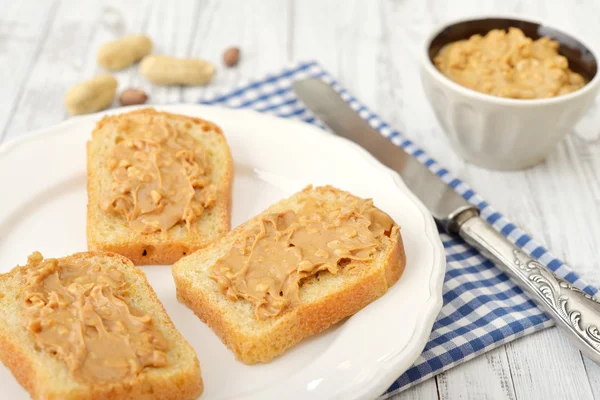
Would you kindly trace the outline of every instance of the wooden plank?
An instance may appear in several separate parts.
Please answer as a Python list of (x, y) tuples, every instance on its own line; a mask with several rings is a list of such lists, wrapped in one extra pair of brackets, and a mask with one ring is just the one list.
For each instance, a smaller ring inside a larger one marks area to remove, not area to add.
[(454, 151), (449, 150), (449, 143), (445, 135), (438, 125), (432, 110), (423, 93), (420, 79), (419, 66), (423, 56), (421, 44), (425, 37), (455, 6), (450, 7), (447, 3), (432, 5), (426, 2), (386, 2), (383, 13), (384, 24), (387, 28), (384, 45), (380, 56), (382, 67), (380, 78), (384, 83), (384, 88), (380, 91), (378, 112), (394, 127), (425, 149), (429, 154), (455, 173), (459, 175), (466, 165)]
[(97, 2), (88, 0), (73, 2), (62, 2), (57, 11), (51, 26), (48, 31), (36, 62), (24, 87), (23, 93), (16, 106), (14, 116), (7, 127), (6, 140), (37, 128), (52, 125), (63, 120), (66, 114), (64, 109), (63, 98), (68, 88), (77, 81), (88, 51), (89, 44), (96, 29), (96, 20), (100, 6)]
[[(144, 32), (151, 37), (155, 46), (153, 52), (179, 57), (187, 56), (191, 38), (195, 29), (197, 18), (203, 3), (192, 0), (185, 0), (174, 2), (155, 1), (153, 5)], [(132, 76), (132, 86), (139, 86), (145, 89), (151, 96), (151, 102), (156, 104), (175, 103), (181, 102), (183, 90), (179, 87), (167, 87), (154, 85), (145, 80), (136, 71)]]
[[(90, 0), (77, 2), (74, 8), (68, 2), (59, 8), (32, 72), (24, 87), (21, 100), (15, 104), (14, 118), (6, 128), (7, 139), (40, 127), (54, 124), (67, 117), (62, 100), (67, 90), (78, 81), (88, 78), (103, 70), (96, 65), (95, 57), (98, 47), (106, 41), (114, 39), (125, 33), (146, 32), (155, 42), (155, 52), (178, 56), (195, 56), (207, 58), (220, 67), (211, 90), (228, 87), (242, 79), (254, 77), (275, 69), (286, 61), (288, 55), (287, 34), (288, 4), (274, 0), (257, 8), (251, 5), (236, 6), (237, 2), (211, 2), (207, 4), (190, 0), (171, 3), (146, 1), (124, 2), (109, 0), (100, 3)], [(129, 87), (138, 87), (150, 93), (150, 103), (159, 104), (178, 102), (182, 101), (182, 92), (186, 92), (186, 101), (196, 101), (204, 89), (155, 86), (143, 79), (138, 72), (136, 65), (123, 71), (113, 73), (119, 81), (119, 91)], [(232, 43), (239, 43), (244, 53), (240, 67), (226, 71), (221, 64), (221, 52)], [(224, 32), (236, 32), (236, 37), (228, 36)], [(236, 24), (244, 27), (243, 31), (236, 28)], [(254, 13), (256, 18), (247, 18)], [(69, 32), (74, 37), (66, 37)]]
[(491, 351), (477, 358), (475, 363), (470, 361), (460, 365), (444, 373), (440, 374), (437, 378), (439, 398), (452, 400), (457, 398), (478, 400), (479, 399), (487, 399), (491, 400), (500, 399), (508, 399), (513, 400), (517, 398), (508, 366), (507, 354), (502, 347)]
[[(195, 24), (195, 29), (189, 43), (188, 56), (204, 58), (216, 64), (218, 72), (208, 88), (186, 88), (183, 93), (184, 102), (196, 102), (207, 91), (216, 92), (229, 88), (246, 80), (260, 77), (268, 73), (276, 72), (289, 61), (290, 13), (290, 3), (286, 1), (272, 0), (258, 2), (220, 1), (213, 0), (204, 2)], [(222, 53), (231, 46), (238, 46), (241, 51), (240, 63), (234, 68), (226, 68), (222, 62)]]
[(5, 135), (7, 126), (14, 114), (16, 105), (23, 94), (23, 85), (38, 57), (46, 37), (46, 33), (50, 29), (59, 1), (55, 0), (44, 0), (36, 3), (35, 7), (23, 1), (4, 2), (0, 19), (0, 64), (2, 68), (2, 74), (0, 74), (0, 85), (2, 92), (0, 99), (0, 144)]
[[(71, 86), (80, 81), (91, 77), (102, 70), (96, 63), (96, 51), (103, 42), (114, 39), (124, 33), (138, 32), (142, 28), (147, 1), (125, 2), (110, 0), (102, 2), (91, 0), (82, 1), (61, 3), (46, 38), (36, 63), (24, 87), (23, 94), (15, 109), (14, 117), (7, 129), (6, 138), (12, 138), (37, 128), (54, 125), (67, 117), (63, 102), (64, 95)], [(113, 74), (119, 79), (122, 89), (129, 72), (127, 70)], [(115, 20), (119, 21), (117, 25), (114, 24)]]
[(517, 398), (522, 399), (567, 399), (590, 400), (594, 398), (589, 380), (579, 353), (576, 349), (557, 328), (552, 328), (511, 343), (506, 346)]
[(379, 57), (386, 32), (382, 20), (383, 10), (379, 1), (345, 1), (342, 7), (338, 1), (311, 0), (294, 2), (294, 27), (292, 45), (294, 60), (317, 60), (349, 90), (356, 95), (360, 95), (361, 101), (376, 110), (381, 108), (378, 94), (388, 86), (382, 73), (383, 64)]
[(600, 366), (588, 358), (584, 356), (582, 356), (584, 363), (589, 382), (593, 395), (594, 400), (600, 399)]
[(391, 400), (429, 400), (438, 398), (438, 390), (435, 379), (430, 379), (406, 390), (389, 398)]
[(138, 65), (134, 65), (121, 71), (106, 71), (96, 64), (96, 55), (99, 48), (105, 42), (117, 39), (126, 34), (136, 34), (145, 33), (149, 18), (153, 10), (154, 1), (150, 0), (120, 1), (122, 0), (103, 0), (102, 6), (97, 9), (96, 22), (97, 27), (94, 35), (88, 45), (88, 50), (85, 56), (82, 60), (82, 68), (77, 80), (82, 80), (87, 79), (101, 72), (110, 72), (118, 81), (118, 91), (112, 106), (118, 106), (118, 94), (123, 90), (132, 86), (132, 81), (138, 74)]

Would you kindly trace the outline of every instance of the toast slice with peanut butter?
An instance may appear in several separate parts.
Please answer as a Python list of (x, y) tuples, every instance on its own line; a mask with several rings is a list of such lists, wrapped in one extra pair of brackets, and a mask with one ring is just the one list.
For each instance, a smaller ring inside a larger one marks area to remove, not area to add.
[(169, 264), (223, 236), (229, 229), (233, 165), (229, 148), (220, 128), (213, 123), (196, 118), (148, 109), (142, 109), (126, 113), (104, 117), (97, 125), (88, 144), (88, 187), (87, 238), (89, 250), (111, 251), (128, 257), (136, 265)]
[(381, 296), (400, 278), (406, 263), (400, 228), (388, 215), (374, 206), (372, 201), (361, 199), (331, 186), (314, 188), (310, 187), (274, 205), (207, 247), (183, 258), (174, 264), (172, 271), (177, 289), (177, 297), (205, 321), (242, 362), (249, 364), (267, 362), (302, 340), (357, 312)]
[(124, 257), (114, 253), (102, 252), (87, 252), (56, 259), (44, 259), (38, 251), (29, 256), (27, 264), (0, 276), (0, 351), (0, 360), (10, 369), (17, 380), (29, 393), (33, 399), (133, 399), (160, 400), (196, 399), (203, 389), (199, 363), (193, 349), (174, 326), (147, 280), (145, 274)]

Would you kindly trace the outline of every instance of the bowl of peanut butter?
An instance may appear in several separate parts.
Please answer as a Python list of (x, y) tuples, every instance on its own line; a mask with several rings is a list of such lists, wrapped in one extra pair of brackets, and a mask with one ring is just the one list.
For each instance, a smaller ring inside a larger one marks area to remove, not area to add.
[(543, 23), (512, 18), (491, 17), (459, 21), (445, 25), (433, 32), (426, 41), (421, 64), (421, 79), (425, 93), (442, 128), (446, 132), (453, 147), (466, 161), (488, 169), (515, 170), (531, 167), (546, 159), (583, 116), (596, 98), (600, 84), (597, 53), (581, 39)]

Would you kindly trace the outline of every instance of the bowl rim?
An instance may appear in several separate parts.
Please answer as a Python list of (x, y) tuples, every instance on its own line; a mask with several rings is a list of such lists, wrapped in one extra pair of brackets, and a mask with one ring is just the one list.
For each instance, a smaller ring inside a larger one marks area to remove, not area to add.
[[(447, 21), (437, 26), (426, 38), (422, 46), (422, 64), (429, 73), (442, 84), (446, 85), (464, 96), (477, 100), (493, 104), (510, 106), (529, 107), (563, 103), (585, 95), (590, 91), (594, 91), (600, 82), (600, 60), (597, 50), (578, 35), (566, 31), (541, 19), (531, 18), (523, 18), (519, 16), (508, 14), (500, 14), (486, 15), (488, 14), (474, 17), (461, 17)], [(429, 49), (432, 41), (440, 32), (454, 25), (461, 23), (475, 21), (485, 20), (488, 19), (509, 19), (542, 25), (546, 26), (573, 38), (583, 45), (592, 55), (596, 61), (598, 68), (595, 76), (585, 86), (570, 93), (550, 98), (536, 99), (520, 99), (506, 98), (483, 93), (474, 90), (461, 85), (453, 81), (440, 72), (435, 66), (429, 56)]]

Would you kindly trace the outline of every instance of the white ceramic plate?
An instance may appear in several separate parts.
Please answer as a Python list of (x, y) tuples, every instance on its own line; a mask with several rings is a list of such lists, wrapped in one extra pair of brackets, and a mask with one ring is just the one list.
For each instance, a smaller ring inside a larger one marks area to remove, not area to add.
[[(445, 255), (433, 221), (424, 207), (407, 189), (397, 174), (384, 167), (357, 145), (306, 124), (267, 116), (253, 112), (194, 105), (176, 105), (156, 108), (211, 119), (223, 128), (235, 161), (232, 226), (236, 226), (275, 202), (308, 185), (330, 184), (363, 197), (369, 197), (400, 224), (407, 256), (406, 270), (400, 280), (387, 294), (344, 322), (302, 342), (280, 357), (265, 365), (247, 366), (235, 360), (233, 355), (210, 330), (189, 310), (176, 300), (175, 289), (169, 266), (152, 266), (143, 268), (175, 325), (195, 348), (200, 361), (205, 387), (202, 399), (360, 399), (377, 397), (412, 364), (423, 348), (442, 304), (441, 290), (445, 268)], [(59, 257), (86, 250), (85, 227), (86, 197), (86, 142), (100, 114), (72, 119), (54, 127), (42, 130), (0, 147), (0, 272), (6, 272), (16, 265), (25, 263), (28, 255), (36, 249), (48, 257)], [(29, 398), (6, 368), (0, 364), (1, 397), (16, 400)], [(124, 110), (110, 110), (115, 114)]]

